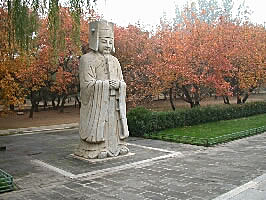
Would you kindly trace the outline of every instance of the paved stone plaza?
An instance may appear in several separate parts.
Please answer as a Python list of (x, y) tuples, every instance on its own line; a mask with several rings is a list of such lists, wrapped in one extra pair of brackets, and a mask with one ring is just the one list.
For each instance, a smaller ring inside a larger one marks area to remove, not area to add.
[(78, 128), (73, 130), (50, 131), (19, 135), (0, 136), (0, 144), (8, 146), (6, 151), (0, 151), (0, 168), (13, 175), (16, 186), (16, 191), (0, 194), (0, 200), (70, 200), (101, 199), (105, 200), (112, 199), (138, 200), (143, 199), (151, 199), (216, 200), (228, 199), (233, 200), (266, 200), (266, 133), (210, 148), (152, 140), (131, 137), (127, 140), (130, 151), (128, 155), (111, 159), (90, 161), (74, 157), (73, 153), (79, 142)]

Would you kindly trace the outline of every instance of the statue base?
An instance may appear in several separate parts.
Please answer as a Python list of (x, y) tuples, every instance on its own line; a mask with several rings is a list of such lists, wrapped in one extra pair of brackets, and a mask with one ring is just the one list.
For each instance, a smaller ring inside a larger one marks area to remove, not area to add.
[(134, 153), (128, 152), (130, 153), (124, 154), (126, 155), (121, 155), (114, 157), (109, 157), (102, 159), (95, 158), (93, 159), (87, 159), (83, 157), (78, 156), (73, 153), (74, 154), (70, 154), (70, 156), (76, 159), (82, 160), (85, 161), (92, 163), (104, 162), (106, 161), (118, 159), (124, 158), (128, 157), (133, 156), (136, 154)]
[(80, 143), (78, 147), (74, 153), (74, 155), (85, 158), (86, 159), (104, 159), (108, 157), (116, 157), (120, 155), (125, 155), (129, 153), (129, 149), (127, 148), (126, 143), (121, 144), (117, 145), (115, 149), (114, 148), (110, 149), (106, 147), (104, 142), (100, 143), (89, 143), (82, 140), (80, 140)]

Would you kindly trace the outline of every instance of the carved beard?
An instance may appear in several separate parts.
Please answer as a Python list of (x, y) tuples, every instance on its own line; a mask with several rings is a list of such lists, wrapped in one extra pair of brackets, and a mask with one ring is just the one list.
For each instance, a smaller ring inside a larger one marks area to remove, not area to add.
[(110, 48), (108, 49), (104, 49), (102, 53), (105, 54), (110, 54), (111, 53), (111, 49)]

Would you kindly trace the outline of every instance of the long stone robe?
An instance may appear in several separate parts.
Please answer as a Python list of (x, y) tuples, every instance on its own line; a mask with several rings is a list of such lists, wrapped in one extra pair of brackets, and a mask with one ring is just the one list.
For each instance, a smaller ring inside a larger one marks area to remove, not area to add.
[[(80, 72), (80, 90), (81, 98), (80, 121), (80, 128), (79, 132), (81, 141), (79, 146), (75, 154), (87, 158), (97, 158), (101, 152), (106, 152), (108, 156), (117, 156), (125, 146), (124, 139), (129, 136), (126, 117), (126, 105), (125, 101), (126, 93), (126, 85), (123, 79), (121, 68), (117, 59), (111, 55), (105, 55), (92, 51), (81, 57), (79, 70)], [(119, 81), (119, 89), (112, 89), (109, 84), (109, 80), (115, 80)]]

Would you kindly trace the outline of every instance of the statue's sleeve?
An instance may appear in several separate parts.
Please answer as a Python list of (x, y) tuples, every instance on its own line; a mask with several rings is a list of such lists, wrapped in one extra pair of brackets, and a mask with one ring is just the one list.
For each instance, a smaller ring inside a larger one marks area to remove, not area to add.
[(80, 64), (79, 68), (80, 74), (80, 90), (81, 100), (84, 105), (88, 104), (90, 98), (90, 94), (93, 92), (95, 83), (96, 83), (96, 77), (95, 66), (92, 66), (92, 64), (90, 60), (90, 57), (86, 55), (83, 55), (80, 60)]
[(114, 66), (117, 66), (117, 72), (118, 78), (119, 80), (124, 82), (123, 77), (121, 66), (117, 58), (114, 57)]
[(101, 81), (103, 80), (97, 80), (96, 71), (97, 65), (97, 61), (94, 56), (86, 54), (80, 58), (80, 88), (82, 108), (80, 112), (81, 114), (80, 129), (79, 131), (81, 139), (85, 140), (88, 142), (95, 143), (104, 141), (104, 127), (107, 109), (108, 105), (109, 89), (109, 81), (107, 80)]
[(120, 138), (123, 139), (127, 138), (129, 135), (128, 127), (127, 123), (126, 112), (126, 99), (125, 101), (126, 95), (126, 83), (123, 81), (120, 82), (119, 95), (119, 102), (120, 118), (122, 127), (122, 131), (120, 133)]
[(128, 127), (127, 123), (126, 112), (126, 84), (124, 81), (121, 66), (118, 60), (115, 57), (115, 64), (117, 67), (117, 71), (118, 77), (120, 81), (119, 94), (119, 109), (121, 124), (122, 131), (120, 133), (120, 139), (124, 139), (128, 137), (129, 135)]

